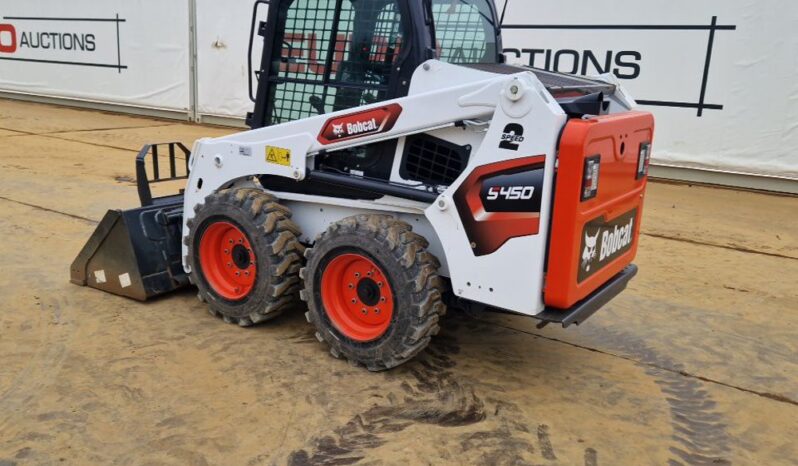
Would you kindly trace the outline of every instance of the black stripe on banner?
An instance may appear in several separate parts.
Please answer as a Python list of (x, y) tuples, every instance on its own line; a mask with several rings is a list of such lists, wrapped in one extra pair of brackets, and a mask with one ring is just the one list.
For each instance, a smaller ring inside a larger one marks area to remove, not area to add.
[(6, 20), (31, 21), (68, 21), (91, 22), (126, 22), (126, 19), (114, 18), (74, 18), (52, 17), (33, 17), (11, 16), (6, 16), (2, 17)]
[(93, 67), (114, 68), (125, 69), (129, 68), (125, 65), (108, 64), (62, 61), (54, 60), (32, 59), (9, 57), (0, 57), (0, 60), (6, 60), (26, 62), (40, 63), (53, 64), (59, 64), (81, 66)]

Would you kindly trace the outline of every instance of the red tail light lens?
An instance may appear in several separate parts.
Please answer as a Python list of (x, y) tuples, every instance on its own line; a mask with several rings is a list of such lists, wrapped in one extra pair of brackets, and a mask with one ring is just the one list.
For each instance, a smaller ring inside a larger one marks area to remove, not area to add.
[(637, 173), (636, 179), (640, 179), (648, 175), (649, 168), (651, 155), (651, 143), (642, 143), (640, 147), (638, 160)]
[(600, 155), (595, 155), (585, 159), (581, 199), (583, 201), (595, 198), (598, 191), (598, 187), (600, 168)]

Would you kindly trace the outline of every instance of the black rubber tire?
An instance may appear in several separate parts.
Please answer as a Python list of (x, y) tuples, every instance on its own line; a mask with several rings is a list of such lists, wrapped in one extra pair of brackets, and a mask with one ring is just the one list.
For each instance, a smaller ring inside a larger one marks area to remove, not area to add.
[[(428, 241), (412, 231), (410, 225), (387, 215), (358, 215), (335, 222), (316, 239), (314, 247), (306, 250), (307, 266), (299, 273), (305, 283), (300, 297), (308, 304), (306, 319), (316, 327), (316, 338), (329, 344), (332, 355), (366, 367), (370, 372), (393, 368), (409, 360), (427, 347), (432, 337), (439, 332), (439, 319), (447, 312), (442, 300), (443, 281), (437, 273), (440, 263), (427, 249)], [(383, 270), (392, 287), (395, 303), (391, 322), (387, 330), (379, 339), (368, 342), (356, 342), (345, 336), (331, 323), (322, 303), (320, 285), (322, 274), (327, 263), (340, 254), (354, 251), (368, 256)]]
[[(203, 204), (195, 206), (195, 217), (188, 221), (189, 234), (185, 241), (187, 247), (192, 282), (198, 287), (200, 300), (207, 303), (211, 314), (222, 318), (227, 322), (246, 327), (274, 318), (287, 309), (299, 304), (298, 293), (301, 286), (299, 274), (303, 261), (304, 246), (298, 241), (300, 230), (292, 220), (290, 210), (277, 202), (276, 198), (257, 188), (224, 189), (206, 197)], [(234, 223), (245, 233), (255, 253), (258, 271), (253, 290), (240, 301), (230, 301), (218, 295), (209, 285), (202, 271), (199, 259), (199, 245), (202, 234), (208, 226), (218, 220), (222, 220)]]

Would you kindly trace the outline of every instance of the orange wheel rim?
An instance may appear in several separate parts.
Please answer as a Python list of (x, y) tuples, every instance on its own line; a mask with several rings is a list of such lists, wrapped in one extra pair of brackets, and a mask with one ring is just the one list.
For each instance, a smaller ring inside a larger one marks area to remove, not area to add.
[(321, 283), (321, 298), (326, 312), (332, 323), (344, 336), (358, 342), (367, 342), (375, 340), (384, 335), (390, 326), (394, 308), (394, 299), (392, 289), (388, 280), (382, 269), (366, 256), (355, 253), (346, 253), (338, 256), (328, 263), (322, 274)]
[(248, 239), (241, 229), (229, 222), (215, 222), (205, 229), (200, 241), (199, 257), (203, 275), (213, 291), (227, 300), (236, 301), (245, 298), (253, 289), (257, 272), (256, 257)]

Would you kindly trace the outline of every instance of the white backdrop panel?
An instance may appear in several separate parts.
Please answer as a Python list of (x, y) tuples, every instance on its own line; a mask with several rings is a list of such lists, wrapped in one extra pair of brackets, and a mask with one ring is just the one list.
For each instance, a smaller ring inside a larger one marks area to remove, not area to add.
[[(540, 3), (526, 0), (509, 0), (503, 31), (510, 61), (528, 64), (534, 52), (534, 65), (554, 67), (555, 57), (559, 54), (559, 70), (572, 71), (570, 59), (575, 53), (582, 63), (588, 62), (587, 72), (611, 71), (616, 73), (635, 98), (656, 114), (657, 126), (654, 159), (657, 163), (798, 178), (798, 104), (798, 2), (779, 0), (726, 0), (650, 2), (618, 0), (593, 8), (580, 0), (559, 0)], [(588, 53), (596, 57), (602, 69), (596, 69)], [(611, 59), (610, 70), (605, 67), (608, 55)], [(711, 26), (713, 17), (717, 18), (713, 33)], [(712, 54), (707, 67), (708, 49)]]
[[(247, 112), (252, 110), (253, 104), (248, 96), (247, 71), (246, 59), (253, 4), (253, 0), (231, 0), (224, 2), (213, 0), (197, 0), (197, 25), (198, 83), (198, 109), (201, 114), (243, 118)], [(256, 34), (253, 49), (253, 68), (259, 68), (263, 39)], [(259, 20), (265, 20), (268, 13), (268, 6), (262, 5), (259, 11)]]
[(34, 1), (0, 0), (0, 89), (42, 95), (73, 98), (144, 107), (189, 111), (189, 61), (188, 2), (177, 0), (166, 1), (152, 0), (72, 0), (68, 2), (56, 0), (38, 0)]

